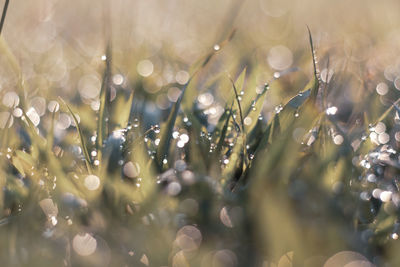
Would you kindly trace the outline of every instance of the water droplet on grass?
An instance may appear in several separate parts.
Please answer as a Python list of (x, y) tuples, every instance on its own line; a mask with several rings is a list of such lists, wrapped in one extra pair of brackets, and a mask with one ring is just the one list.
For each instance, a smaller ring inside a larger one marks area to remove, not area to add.
[(335, 115), (338, 109), (336, 108), (338, 107), (333, 106), (326, 109), (326, 114), (329, 115)]
[(5, 106), (10, 108), (14, 108), (18, 106), (20, 101), (18, 94), (12, 91), (11, 92), (7, 92), (3, 97), (2, 102)]
[(137, 128), (139, 125), (139, 121), (136, 117), (133, 122), (133, 127)]
[(275, 107), (275, 111), (277, 114), (281, 112), (283, 109), (283, 108), (282, 104), (279, 104), (279, 105)]
[(341, 145), (343, 143), (344, 139), (342, 135), (336, 135), (335, 137), (334, 135), (333, 142), (337, 145)]
[(100, 178), (95, 175), (89, 175), (85, 177), (84, 183), (85, 187), (89, 190), (93, 191), (98, 189), (100, 185)]
[(379, 95), (385, 95), (389, 92), (389, 88), (386, 83), (382, 82), (380, 83), (376, 86), (376, 90)]
[(95, 238), (91, 235), (87, 233), (81, 235), (79, 234), (74, 237), (72, 242), (72, 246), (75, 252), (80, 255), (83, 256), (88, 256), (94, 253), (97, 247), (97, 242)]
[(141, 76), (146, 77), (150, 76), (153, 73), (154, 67), (153, 63), (149, 60), (146, 59), (139, 62), (137, 66), (137, 71)]
[(392, 233), (391, 236), (391, 237), (393, 240), (397, 240), (399, 237), (400, 236), (396, 233)]
[(122, 85), (124, 81), (124, 77), (120, 74), (115, 74), (112, 79), (113, 83), (116, 85)]
[(168, 184), (167, 189), (166, 189), (168, 194), (172, 196), (175, 196), (179, 194), (181, 190), (181, 185), (177, 182), (172, 182)]
[(130, 161), (126, 163), (123, 168), (123, 172), (126, 176), (130, 178), (134, 178), (138, 176), (140, 173), (140, 167), (138, 163), (134, 163)]
[(379, 197), (382, 202), (388, 202), (390, 201), (392, 196), (392, 192), (390, 191), (383, 191), (379, 196)]
[(160, 129), (159, 125), (154, 125), (153, 124), (152, 129), (154, 132), (155, 133), (157, 134), (160, 133)]
[(248, 126), (251, 125), (252, 121), (251, 117), (246, 117), (244, 120), (244, 124)]
[(58, 102), (53, 100), (49, 102), (47, 107), (50, 112), (57, 112), (59, 110), (59, 106), (60, 106)]

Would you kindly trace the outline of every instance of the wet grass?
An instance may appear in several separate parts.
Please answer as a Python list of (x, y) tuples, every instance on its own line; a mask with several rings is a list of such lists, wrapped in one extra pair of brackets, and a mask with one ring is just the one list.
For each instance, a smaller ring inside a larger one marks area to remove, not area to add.
[[(174, 82), (163, 84), (161, 90), (170, 98), (165, 108), (151, 88), (155, 82), (152, 62), (142, 62), (143, 69), (132, 66), (140, 74), (132, 77), (113, 61), (113, 50), (109, 42), (96, 72), (102, 73), (99, 94), (92, 98), (85, 98), (82, 92), (56, 98), (54, 93), (47, 95), (31, 89), (18, 62), (2, 37), (0, 49), (8, 66), (18, 78), (15, 87), (0, 92), (3, 100), (0, 114), (1, 138), (0, 255), (4, 266), (305, 266), (397, 266), (400, 200), (398, 175), (400, 166), (398, 152), (400, 136), (398, 94), (391, 84), (391, 94), (381, 98), (374, 89), (364, 91), (365, 99), (348, 103), (336, 98), (351, 85), (355, 75), (344, 68), (337, 68), (332, 78), (324, 75), (320, 68), (330, 72), (330, 54), (318, 55), (313, 44), (312, 34), (308, 29), (309, 45), (301, 50), (305, 62), (312, 70), (305, 80), (297, 77), (299, 69), (291, 68), (272, 72), (251, 59), (226, 63), (226, 71), (220, 69), (220, 59), (234, 37), (234, 31), (191, 66)], [(39, 104), (33, 100), (38, 94), (45, 104)]]

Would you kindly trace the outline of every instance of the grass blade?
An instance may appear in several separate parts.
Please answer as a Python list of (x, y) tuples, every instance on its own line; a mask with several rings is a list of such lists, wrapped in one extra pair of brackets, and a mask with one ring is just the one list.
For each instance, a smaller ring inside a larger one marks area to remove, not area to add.
[(52, 116), (51, 120), (50, 129), (47, 135), (47, 148), (49, 152), (51, 152), (54, 144), (54, 130), (55, 120), (56, 108), (54, 108), (54, 110), (52, 112)]
[(232, 116), (232, 108), (233, 104), (232, 102), (231, 108), (225, 112), (222, 116), (225, 118), (225, 122), (221, 131), (217, 145), (215, 153), (217, 157), (221, 156), (220, 154), (222, 150), (223, 145), (225, 141), (225, 139), (231, 116)]
[(82, 150), (84, 155), (85, 161), (86, 166), (89, 174), (92, 174), (92, 171), (90, 157), (86, 146), (84, 137), (80, 127), (79, 124), (78, 120), (73, 112), (69, 106), (64, 100), (60, 98), (60, 99), (62, 102), (67, 108), (73, 119), (77, 129), (81, 145)]
[(5, 4), (4, 5), (1, 19), (0, 24), (0, 34), (2, 33), (3, 25), (4, 27), (5, 18), (6, 16), (9, 3), (9, 0), (5, 0)]
[(169, 116), (167, 121), (163, 128), (161, 130), (160, 138), (160, 142), (157, 148), (156, 156), (157, 160), (157, 163), (159, 170), (162, 170), (163, 160), (168, 157), (168, 152), (169, 150), (172, 137), (172, 134), (179, 111), (181, 103), (185, 93), (187, 87), (191, 81), (193, 77), (189, 79), (189, 80), (185, 85), (182, 91), (180, 96), (172, 108), (172, 109)]
[[(97, 132), (96, 147), (99, 153), (101, 153), (104, 139), (106, 135), (106, 121), (105, 121), (108, 111), (108, 107), (107, 102), (109, 99), (109, 84), (111, 72), (111, 49), (109, 44), (106, 51), (106, 66), (104, 72), (102, 84), (100, 94), (100, 103), (98, 123), (97, 128)], [(100, 154), (98, 159), (101, 159), (101, 154)]]
[(312, 99), (314, 103), (316, 103), (319, 87), (319, 82), (318, 71), (316, 61), (315, 49), (314, 46), (311, 32), (310, 28), (307, 26), (311, 51), (312, 57), (313, 67), (314, 73), (313, 78), (310, 82), (309, 85), (306, 86), (306, 90), (310, 89), (309, 88), (310, 85), (311, 87), (311, 99)]

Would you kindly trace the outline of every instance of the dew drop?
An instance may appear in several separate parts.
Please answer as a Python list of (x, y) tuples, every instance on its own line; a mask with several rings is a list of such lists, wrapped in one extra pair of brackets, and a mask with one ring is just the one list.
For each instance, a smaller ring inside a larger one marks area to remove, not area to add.
[(34, 108), (31, 107), (26, 113), (26, 114), (32, 123), (36, 126), (38, 126), (40, 122), (40, 117), (39, 115)]
[(95, 175), (89, 175), (85, 177), (84, 184), (87, 189), (92, 191), (98, 189), (100, 185), (100, 178)]
[(9, 92), (8, 92), (3, 96), (2, 103), (7, 107), (11, 108), (15, 108), (19, 104), (20, 100), (18, 94), (12, 91), (11, 91)]
[(136, 117), (133, 122), (133, 127), (137, 128), (139, 125), (139, 121)]
[(181, 134), (183, 135), (179, 135), (181, 136), (179, 137), (182, 142), (187, 143), (189, 140), (189, 136), (186, 134)]
[(172, 183), (168, 184), (167, 189), (167, 193), (172, 196), (175, 196), (179, 194), (181, 190), (181, 186), (180, 183), (176, 182), (170, 182)]
[(179, 136), (179, 132), (178, 131), (174, 131), (172, 134), (173, 139), (177, 139)]
[(154, 67), (153, 63), (149, 60), (143, 60), (139, 62), (137, 66), (137, 71), (141, 76), (146, 77), (150, 76), (153, 73)]
[(393, 240), (397, 240), (399, 237), (397, 233), (392, 233), (391, 237)]
[(53, 100), (49, 102), (47, 107), (50, 112), (57, 112), (59, 110), (59, 106), (60, 106), (58, 102)]
[(140, 167), (138, 163), (134, 163), (130, 161), (126, 163), (123, 168), (123, 172), (126, 176), (130, 178), (134, 178), (138, 176), (139, 176), (140, 172)]
[(160, 129), (159, 125), (155, 125), (151, 127), (153, 128), (152, 129), (154, 132), (155, 133), (157, 134), (160, 133)]
[(275, 107), (275, 111), (277, 114), (281, 112), (283, 109), (283, 108), (282, 104), (279, 104), (279, 105)]
[(335, 115), (338, 109), (336, 108), (338, 107), (333, 106), (326, 109), (326, 114), (329, 115)]
[(97, 242), (95, 238), (91, 235), (87, 233), (80, 235), (79, 234), (74, 237), (72, 242), (72, 246), (75, 252), (80, 255), (83, 256), (88, 256), (94, 253), (97, 247)]

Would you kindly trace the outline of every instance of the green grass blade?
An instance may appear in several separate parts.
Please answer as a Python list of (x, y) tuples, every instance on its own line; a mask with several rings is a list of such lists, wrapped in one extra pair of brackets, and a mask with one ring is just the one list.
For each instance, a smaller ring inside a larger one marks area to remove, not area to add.
[(116, 96), (113, 106), (111, 114), (113, 126), (120, 128), (124, 128), (127, 127), (132, 108), (132, 104), (134, 96), (134, 92), (133, 90), (130, 94), (128, 99), (127, 100), (125, 94), (121, 94)]
[(233, 102), (230, 109), (225, 111), (223, 115), (220, 117), (224, 117), (225, 121), (225, 122), (221, 131), (217, 145), (215, 153), (217, 157), (218, 157), (222, 156), (220, 154), (222, 150), (222, 148), (224, 144), (226, 135), (227, 135), (230, 119), (232, 115), (232, 110)]
[(319, 77), (316, 61), (316, 57), (315, 50), (312, 37), (311, 31), (309, 27), (307, 26), (308, 33), (309, 37), (309, 41), (311, 50), (313, 66), (314, 73), (313, 78), (310, 82), (309, 85), (307, 85), (305, 89), (308, 90), (310, 87), (311, 85), (311, 99), (312, 99), (314, 103), (316, 103), (319, 87)]
[[(109, 101), (109, 86), (111, 71), (111, 49), (109, 44), (106, 51), (106, 66), (104, 71), (100, 94), (100, 104), (97, 131), (96, 147), (100, 154), (102, 150), (103, 141), (107, 134), (106, 129), (106, 118), (108, 115), (108, 106), (107, 101)], [(99, 155), (99, 159), (101, 159), (101, 155)]]
[[(241, 130), (243, 134), (245, 133), (244, 120), (243, 113), (240, 101), (240, 97), (239, 97), (235, 83), (231, 78), (230, 80), (232, 84), (232, 87), (234, 91), (239, 112), (241, 126)], [(240, 86), (240, 83), (239, 84)]]
[(47, 135), (47, 148), (49, 152), (49, 154), (52, 150), (54, 143), (54, 134), (55, 116), (56, 113), (55, 108), (52, 112), (52, 115), (50, 127), (49, 131)]
[(172, 108), (171, 112), (165, 125), (162, 127), (160, 137), (160, 142), (157, 148), (156, 156), (157, 160), (157, 164), (159, 169), (162, 170), (163, 162), (164, 159), (168, 157), (168, 154), (171, 142), (173, 129), (178, 115), (181, 103), (185, 93), (187, 87), (190, 83), (191, 82), (193, 77), (189, 79), (189, 80), (185, 85), (182, 91), (180, 96)]
[(4, 24), (6, 16), (9, 3), (9, 0), (5, 0), (4, 6), (3, 8), (2, 15), (0, 23), (0, 33), (1, 35), (2, 31)]
[(400, 101), (400, 98), (395, 102), (380, 116), (373, 124), (374, 125), (378, 123), (379, 122), (383, 121), (390, 113), (393, 109), (396, 109), (397, 112), (399, 112), (399, 107), (398, 109), (397, 105)]
[(78, 119), (77, 118), (74, 113), (69, 106), (64, 100), (60, 98), (60, 99), (62, 102), (67, 108), (73, 119), (77, 129), (79, 137), (82, 150), (84, 155), (85, 161), (86, 166), (89, 174), (93, 173), (92, 172), (90, 157), (88, 152), (83, 134), (79, 125)]

